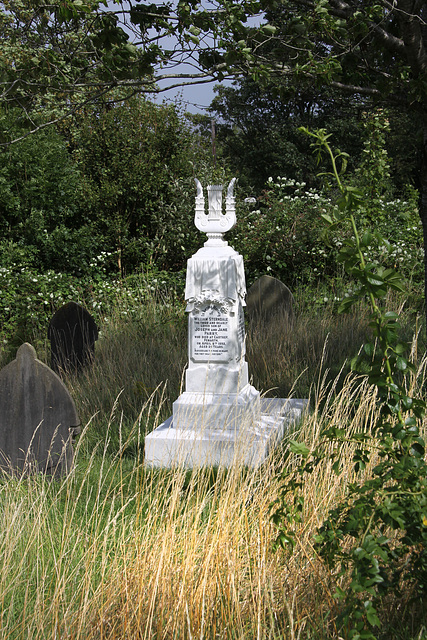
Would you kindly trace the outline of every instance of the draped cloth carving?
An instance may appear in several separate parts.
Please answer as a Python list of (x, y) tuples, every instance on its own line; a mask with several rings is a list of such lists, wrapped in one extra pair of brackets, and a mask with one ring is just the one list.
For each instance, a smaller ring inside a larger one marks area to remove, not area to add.
[(245, 306), (246, 285), (245, 280), (243, 260), (242, 256), (237, 254), (232, 256), (204, 259), (194, 256), (187, 261), (187, 271), (185, 297), (187, 304), (186, 312), (193, 311), (196, 298), (200, 296), (204, 291), (216, 291), (220, 297), (233, 303), (237, 302), (240, 299), (242, 306)]

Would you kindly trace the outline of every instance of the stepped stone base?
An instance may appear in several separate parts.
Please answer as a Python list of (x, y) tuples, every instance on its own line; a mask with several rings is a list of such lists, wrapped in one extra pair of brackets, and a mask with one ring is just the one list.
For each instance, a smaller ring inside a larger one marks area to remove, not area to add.
[(252, 386), (247, 383), (239, 393), (222, 394), (184, 391), (173, 404), (173, 423), (175, 428), (181, 430), (189, 429), (204, 432), (213, 430), (219, 432), (225, 430), (234, 432), (240, 425), (251, 424), (257, 421), (261, 415), (260, 402), (260, 393)]
[(222, 466), (227, 467), (238, 464), (255, 468), (265, 460), (274, 446), (282, 439), (287, 429), (301, 419), (303, 413), (308, 407), (308, 399), (276, 399), (260, 398), (260, 415), (258, 419), (240, 425), (238, 429), (222, 428), (202, 428), (198, 425), (190, 426), (186, 423), (186, 428), (175, 428), (173, 415), (145, 438), (145, 457), (144, 464), (148, 467), (172, 468), (180, 466), (190, 468), (204, 466)]

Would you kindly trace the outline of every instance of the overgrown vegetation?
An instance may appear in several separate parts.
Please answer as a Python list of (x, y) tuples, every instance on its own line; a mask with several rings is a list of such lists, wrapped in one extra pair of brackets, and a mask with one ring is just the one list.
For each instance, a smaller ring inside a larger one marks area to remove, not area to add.
[[(32, 342), (42, 360), (49, 362), (47, 327), (52, 313), (68, 299), (83, 303), (93, 314), (101, 331), (92, 368), (65, 380), (76, 401), (84, 430), (78, 441), (73, 474), (60, 481), (43, 478), (1, 479), (0, 597), (4, 635), (8, 638), (281, 638), (422, 639), (426, 637), (425, 543), (427, 530), (424, 441), (425, 343), (422, 296), (424, 274), (417, 191), (405, 182), (411, 172), (391, 166), (387, 152), (393, 136), (386, 111), (338, 123), (344, 144), (346, 127), (362, 135), (345, 190), (338, 177), (338, 191), (322, 189), (303, 150), (307, 180), (296, 180), (295, 161), (289, 151), (280, 166), (290, 175), (270, 176), (252, 204), (243, 202), (246, 192), (239, 192), (238, 224), (228, 242), (243, 254), (248, 284), (264, 272), (278, 277), (293, 289), (296, 315), (265, 325), (247, 323), (247, 356), (254, 385), (268, 396), (310, 397), (312, 412), (259, 469), (153, 471), (143, 467), (144, 436), (171, 414), (171, 404), (180, 392), (187, 355), (187, 331), (183, 295), (185, 261), (203, 241), (193, 229), (194, 174), (205, 182), (230, 176), (230, 167), (214, 155), (213, 163), (203, 135), (195, 131), (175, 108), (157, 107), (137, 97), (124, 104), (118, 96), (114, 104), (101, 101), (78, 112), (78, 116), (0, 153), (1, 248), (0, 259), (0, 366), (9, 361), (24, 340)], [(271, 520), (271, 504), (281, 505), (275, 516), (284, 543), (293, 546), (293, 554), (277, 553), (273, 544), (277, 534)], [(293, 104), (283, 128), (299, 141)], [(12, 110), (0, 115), (17, 137), (22, 133)], [(258, 154), (245, 178), (260, 171)], [(230, 133), (243, 145), (240, 131)], [(344, 318), (336, 312), (345, 307), (349, 312)]]
[[(2, 632), (5, 638), (51, 638), (57, 636), (79, 638), (254, 638), (280, 640), (295, 638), (337, 638), (340, 609), (332, 597), (335, 588), (344, 584), (333, 572), (329, 572), (313, 549), (313, 538), (330, 510), (337, 507), (356, 478), (353, 459), (358, 445), (351, 442), (352, 435), (370, 431), (378, 414), (378, 395), (368, 383), (352, 373), (329, 376), (327, 372), (359, 348), (369, 309), (362, 304), (342, 322), (337, 320), (332, 302), (323, 303), (320, 322), (311, 298), (301, 299), (293, 327), (248, 327), (248, 358), (256, 387), (266, 390), (276, 383), (282, 384), (279, 395), (296, 381), (294, 395), (311, 396), (311, 413), (258, 470), (249, 472), (236, 466), (233, 470), (149, 470), (143, 467), (143, 436), (168, 416), (179, 389), (186, 358), (186, 324), (182, 307), (149, 280), (140, 280), (147, 294), (135, 300), (126, 320), (120, 295), (103, 327), (94, 368), (66, 382), (76, 400), (84, 431), (77, 442), (74, 470), (69, 477), (57, 482), (41, 476), (18, 480), (4, 477), (0, 481), (1, 509), (0, 544)], [(348, 442), (342, 445), (340, 460), (342, 472), (339, 477), (326, 457), (315, 473), (306, 475), (300, 492), (304, 500), (303, 518), (295, 532), (295, 552), (290, 558), (274, 550), (276, 531), (271, 521), (270, 505), (279, 498), (282, 487), (281, 471), (288, 462), (288, 439), (303, 441), (310, 450), (324, 446), (323, 431), (345, 427)], [(379, 638), (423, 639), (424, 611), (406, 590), (382, 603), (376, 612), (383, 625)], [(424, 348), (415, 334), (412, 349), (417, 365), (408, 382), (415, 395), (425, 384)], [(371, 456), (364, 473), (368, 480), (377, 460)], [(398, 307), (403, 300), (395, 297), (388, 300), (389, 306)], [(40, 340), (39, 357), (49, 357)], [(413, 321), (408, 318), (408, 333)]]
[[(344, 185), (338, 163), (344, 164), (345, 156), (340, 152), (333, 152), (324, 129), (311, 133), (318, 155), (326, 151), (332, 164), (330, 175), (337, 183), (341, 196), (338, 213), (333, 217), (324, 216), (333, 228), (344, 221), (351, 225), (352, 235), (346, 241), (339, 255), (347, 271), (356, 278), (358, 285), (356, 292), (342, 301), (339, 311), (344, 312), (361, 300), (367, 300), (370, 307), (369, 324), (372, 335), (352, 362), (352, 369), (362, 374), (377, 400), (377, 409), (370, 422), (370, 428), (351, 433), (343, 426), (328, 426), (320, 432), (320, 443), (311, 451), (303, 442), (290, 442), (289, 455), (296, 454), (302, 461), (285, 462), (282, 476), (284, 481), (273, 517), (279, 529), (279, 541), (282, 546), (295, 547), (294, 526), (303, 522), (304, 499), (301, 494), (307, 475), (316, 474), (326, 459), (337, 477), (343, 477), (342, 452), (349, 444), (352, 448), (353, 479), (334, 507), (329, 510), (315, 537), (314, 550), (337, 579), (334, 596), (340, 603), (337, 622), (339, 631), (345, 638), (376, 640), (381, 624), (379, 613), (384, 601), (392, 594), (398, 597), (408, 592), (421, 609), (425, 601), (427, 578), (427, 465), (425, 459), (425, 441), (422, 431), (426, 405), (419, 392), (408, 385), (408, 374), (416, 372), (416, 367), (408, 358), (409, 345), (399, 338), (399, 315), (385, 307), (383, 302), (388, 290), (403, 291), (403, 282), (395, 270), (372, 263), (369, 253), (370, 244), (383, 241), (378, 235), (366, 230), (361, 236), (354, 215), (363, 199), (362, 192)], [(374, 458), (375, 462), (368, 475), (365, 470)]]
[[(337, 477), (331, 460), (324, 458), (314, 474), (306, 476), (301, 490), (304, 501), (303, 520), (295, 531), (296, 551), (290, 559), (272, 550), (276, 534), (270, 519), (270, 504), (279, 498), (282, 487), (280, 472), (289, 461), (286, 442), (257, 472), (207, 470), (194, 472), (145, 470), (142, 464), (144, 435), (167, 417), (179, 392), (187, 355), (187, 327), (181, 297), (174, 295), (170, 283), (147, 274), (134, 279), (132, 296), (126, 288), (111, 290), (98, 318), (102, 329), (93, 368), (66, 381), (76, 401), (84, 430), (78, 441), (74, 474), (60, 482), (38, 477), (19, 481), (4, 477), (0, 485), (2, 503), (2, 625), (7, 638), (50, 638), (56, 635), (86, 638), (158, 637), (245, 638), (335, 638), (341, 611), (332, 597), (337, 582), (312, 549), (313, 538), (321, 524), (355, 480), (353, 459), (357, 445), (343, 444), (340, 459), (342, 475)], [(369, 310), (362, 301), (343, 321), (336, 316), (336, 303), (320, 289), (294, 291), (298, 305), (293, 325), (248, 326), (248, 359), (255, 386), (271, 395), (310, 397), (312, 410), (298, 433), (287, 434), (293, 440), (302, 440), (311, 449), (324, 447), (322, 435), (327, 429), (346, 429), (346, 438), (371, 428), (378, 413), (378, 395), (359, 378), (340, 368), (357, 350), (366, 337)], [(398, 597), (382, 602), (376, 613), (383, 625), (380, 637), (413, 638), (422, 638), (424, 608), (412, 600), (412, 592), (403, 590)], [(415, 395), (424, 386), (424, 345), (419, 343), (410, 308), (402, 314), (402, 339), (413, 337), (412, 355), (417, 365), (408, 382)], [(38, 356), (48, 362), (49, 352), (43, 333), (37, 333)], [(397, 293), (387, 299), (388, 309), (405, 308), (405, 298)], [(371, 457), (363, 471), (367, 479), (376, 463)]]

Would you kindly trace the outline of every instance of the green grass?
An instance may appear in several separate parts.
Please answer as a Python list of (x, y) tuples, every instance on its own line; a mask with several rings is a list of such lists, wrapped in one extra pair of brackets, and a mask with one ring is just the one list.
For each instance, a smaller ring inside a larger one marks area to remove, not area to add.
[[(165, 299), (152, 298), (125, 322), (117, 309), (102, 330), (93, 367), (79, 376), (64, 380), (75, 398), (83, 429), (76, 446), (74, 469), (69, 476), (56, 481), (40, 476), (18, 479), (5, 476), (0, 480), (0, 638), (5, 639), (173, 639), (336, 639), (339, 610), (333, 598), (334, 577), (313, 554), (312, 538), (328, 509), (335, 505), (353, 478), (349, 450), (342, 450), (343, 465), (349, 468), (339, 479), (327, 463), (315, 478), (306, 478), (305, 511), (293, 557), (272, 549), (276, 532), (271, 522), (271, 505), (278, 496), (286, 439), (259, 469), (150, 470), (143, 467), (143, 437), (171, 413), (173, 403), (180, 391), (187, 355), (187, 326), (182, 307), (165, 307)], [(368, 429), (377, 407), (375, 395), (362, 380), (349, 376), (345, 360), (358, 351), (366, 329), (366, 313), (362, 307), (348, 317), (337, 317), (332, 303), (315, 307), (307, 294), (299, 303), (293, 325), (248, 326), (248, 361), (254, 384), (269, 395), (310, 397), (312, 413), (291, 437), (301, 437), (307, 444), (316, 444), (322, 424), (346, 426), (348, 430)], [(400, 599), (384, 603), (382, 639), (421, 640), (427, 626), (425, 602), (413, 601), (405, 590)], [(425, 362), (422, 358), (423, 344), (415, 337), (412, 350), (419, 370), (410, 383), (418, 394), (424, 387)], [(417, 326), (409, 311), (403, 318), (403, 333), (408, 336)], [(38, 355), (47, 361), (48, 349)], [(396, 299), (388, 302), (395, 307), (402, 303)]]
[[(335, 638), (338, 612), (333, 596), (334, 579), (312, 551), (312, 538), (325, 513), (343, 494), (346, 483), (353, 480), (349, 450), (343, 450), (342, 459), (348, 469), (339, 479), (327, 463), (316, 477), (306, 478), (304, 517), (298, 532), (296, 553), (292, 556), (273, 550), (275, 531), (270, 519), (270, 505), (278, 496), (285, 441), (257, 471), (244, 469), (148, 470), (142, 466), (142, 456), (124, 456), (125, 446), (113, 456), (108, 451), (109, 425), (104, 440), (87, 458), (88, 426), (79, 438), (73, 473), (59, 481), (40, 476), (20, 479), (3, 478), (0, 485), (0, 566), (1, 638), (218, 638), (283, 638)], [(376, 408), (375, 394), (349, 377), (338, 394), (321, 386), (313, 403), (313, 411), (296, 435), (315, 445), (322, 425), (347, 425), (349, 431), (368, 427)], [(423, 606), (419, 602), (411, 603), (409, 592), (391, 603), (381, 612), (385, 624), (383, 638), (416, 638), (422, 627)], [(352, 402), (357, 394), (361, 399), (355, 411)], [(394, 635), (389, 636), (391, 623)]]

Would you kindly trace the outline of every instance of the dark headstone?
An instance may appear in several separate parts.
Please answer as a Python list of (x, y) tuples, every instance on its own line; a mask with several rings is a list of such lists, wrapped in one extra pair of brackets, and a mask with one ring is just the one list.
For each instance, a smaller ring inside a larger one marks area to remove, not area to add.
[(293, 297), (288, 287), (279, 280), (268, 275), (264, 275), (253, 283), (253, 285), (249, 288), (246, 299), (246, 311), (247, 315), (250, 319), (257, 318), (268, 321), (277, 316), (287, 317), (289, 321), (293, 316)]
[(74, 403), (66, 387), (59, 377), (46, 365), (37, 359), (35, 349), (26, 342), (18, 349), (16, 358), (0, 371), (0, 468), (12, 473), (16, 471), (27, 473), (38, 471), (58, 475), (70, 469), (73, 460), (72, 436), (79, 432), (79, 421)]
[(48, 337), (51, 343), (51, 365), (53, 370), (59, 374), (63, 371), (76, 373), (93, 361), (95, 349), (95, 342), (98, 338), (98, 328), (93, 318), (85, 308), (74, 302), (68, 302), (53, 315), (48, 328)]

